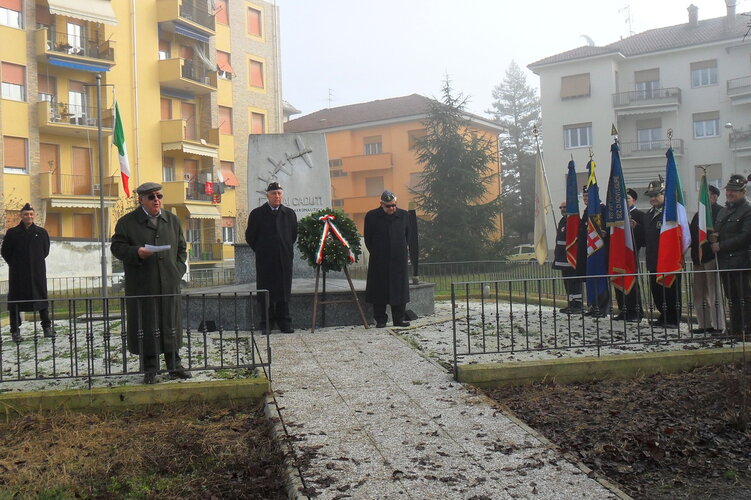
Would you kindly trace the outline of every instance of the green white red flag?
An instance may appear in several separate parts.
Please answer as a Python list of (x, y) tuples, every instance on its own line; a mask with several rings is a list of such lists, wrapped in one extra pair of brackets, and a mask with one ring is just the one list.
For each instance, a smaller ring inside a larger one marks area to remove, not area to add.
[(701, 179), (700, 192), (698, 206), (698, 231), (699, 239), (698, 246), (700, 263), (701, 262), (703, 245), (708, 239), (708, 233), (713, 230), (713, 224), (708, 185), (706, 176), (706, 172), (703, 172)]
[(129, 162), (125, 145), (124, 129), (122, 123), (117, 102), (115, 102), (115, 120), (113, 144), (117, 147), (118, 151), (121, 175), (123, 187), (126, 196), (130, 197), (129, 183), (130, 173)]

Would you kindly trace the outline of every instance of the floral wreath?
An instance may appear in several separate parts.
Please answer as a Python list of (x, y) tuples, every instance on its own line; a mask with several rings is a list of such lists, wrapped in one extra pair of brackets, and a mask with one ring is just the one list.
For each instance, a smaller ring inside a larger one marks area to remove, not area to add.
[(331, 270), (340, 272), (346, 264), (357, 262), (359, 257), (362, 253), (360, 239), (355, 223), (340, 210), (326, 208), (315, 212), (301, 219), (298, 223), (298, 233), (297, 244), (300, 251), (311, 267), (320, 265), (324, 272)]

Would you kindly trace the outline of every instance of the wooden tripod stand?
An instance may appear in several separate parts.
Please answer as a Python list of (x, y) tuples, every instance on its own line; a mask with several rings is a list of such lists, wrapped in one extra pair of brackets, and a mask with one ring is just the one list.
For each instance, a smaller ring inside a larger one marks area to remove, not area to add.
[(364, 326), (367, 330), (369, 328), (368, 323), (365, 317), (362, 307), (351, 279), (347, 265), (345, 264), (343, 269), (351, 291), (353, 298), (351, 299), (330, 300), (324, 301), (319, 300), (319, 281), (321, 269), (320, 265), (316, 266), (315, 284), (315, 288), (313, 300), (312, 323), (311, 332), (315, 332), (318, 305), (340, 303), (348, 303), (353, 302), (355, 303)]

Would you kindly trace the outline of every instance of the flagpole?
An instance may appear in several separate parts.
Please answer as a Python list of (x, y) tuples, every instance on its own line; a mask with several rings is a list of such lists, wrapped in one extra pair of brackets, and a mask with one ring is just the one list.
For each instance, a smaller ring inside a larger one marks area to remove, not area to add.
[(536, 124), (533, 127), (533, 134), (535, 138), (537, 153), (541, 159), (541, 167), (545, 181), (548, 197), (550, 209), (551, 218), (553, 223), (553, 228), (557, 228), (557, 221), (553, 212), (552, 207), (552, 197), (546, 172), (544, 163), (540, 147), (539, 140), (539, 130)]

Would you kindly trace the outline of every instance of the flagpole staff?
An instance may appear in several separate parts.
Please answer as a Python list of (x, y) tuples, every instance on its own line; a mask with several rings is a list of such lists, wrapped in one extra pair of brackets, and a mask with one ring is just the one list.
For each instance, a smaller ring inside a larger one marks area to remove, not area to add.
[[(557, 221), (553, 212), (552, 207), (552, 198), (545, 168), (544, 161), (542, 161), (541, 166), (547, 190), (548, 198), (550, 205), (550, 213), (553, 224), (553, 228), (557, 228)], [(533, 127), (533, 134), (535, 139), (537, 151), (538, 155), (542, 158), (542, 154), (540, 149), (539, 138), (539, 130), (536, 124)], [(546, 209), (548, 207), (543, 207)]]

